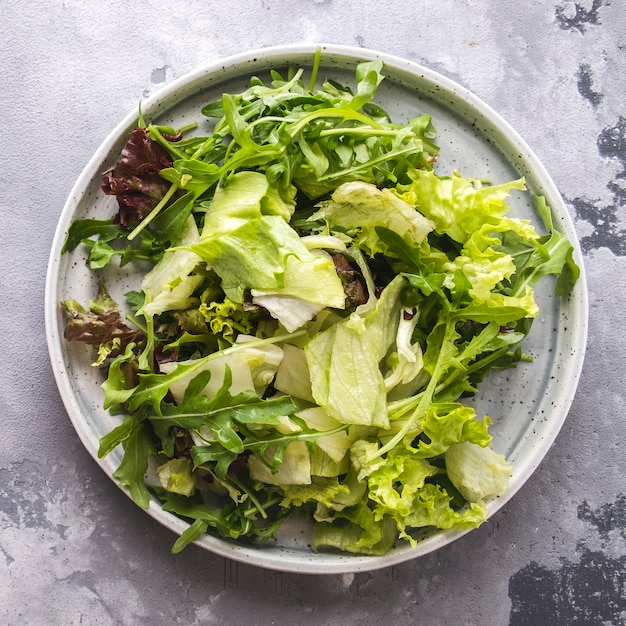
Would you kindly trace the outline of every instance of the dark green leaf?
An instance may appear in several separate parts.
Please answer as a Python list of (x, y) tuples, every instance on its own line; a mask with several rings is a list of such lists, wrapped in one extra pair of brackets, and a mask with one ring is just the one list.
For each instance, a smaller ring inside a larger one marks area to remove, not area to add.
[(180, 197), (170, 205), (160, 212), (158, 216), (152, 221), (151, 227), (158, 241), (162, 241), (176, 242), (181, 231), (185, 223), (193, 208), (194, 202), (196, 198), (196, 194), (189, 193)]
[(148, 458), (156, 454), (152, 440), (142, 423), (138, 423), (125, 441), (124, 454), (121, 464), (113, 474), (118, 480), (120, 485), (128, 487), (132, 500), (142, 508), (147, 508), (150, 500), (150, 494), (145, 484), (144, 480), (148, 465)]
[(106, 381), (101, 385), (105, 393), (103, 404), (105, 409), (110, 409), (115, 406), (123, 404), (131, 397), (135, 390), (134, 381), (130, 379), (127, 368), (124, 366), (133, 360), (137, 360), (134, 352), (135, 344), (130, 343), (123, 354), (119, 356), (110, 364)]
[(101, 438), (99, 444), (98, 457), (103, 458), (109, 454), (114, 448), (128, 440), (138, 427), (141, 421), (136, 415), (130, 415), (125, 418), (123, 422)]
[(209, 524), (206, 520), (196, 519), (179, 537), (172, 546), (172, 553), (175, 554), (179, 553), (188, 545), (197, 540), (206, 533)]
[(556, 295), (562, 296), (569, 292), (577, 280), (580, 274), (580, 269), (573, 259), (573, 246), (564, 234), (554, 229), (551, 211), (542, 196), (533, 196), (533, 205), (550, 233), (539, 241), (535, 253), (530, 256), (524, 266), (520, 268), (513, 286), (513, 292), (520, 295), (526, 287), (532, 287), (542, 278), (552, 274), (557, 276), (555, 291)]
[(121, 228), (110, 220), (80, 219), (74, 221), (70, 226), (62, 247), (62, 254), (72, 250), (83, 241), (97, 235), (104, 241), (108, 241), (121, 235)]
[(224, 477), (227, 473), (230, 466), (238, 457), (238, 453), (227, 449), (221, 446), (218, 441), (204, 446), (194, 446), (191, 450), (191, 456), (194, 463), (194, 469), (206, 464), (215, 464), (215, 472), (217, 476)]

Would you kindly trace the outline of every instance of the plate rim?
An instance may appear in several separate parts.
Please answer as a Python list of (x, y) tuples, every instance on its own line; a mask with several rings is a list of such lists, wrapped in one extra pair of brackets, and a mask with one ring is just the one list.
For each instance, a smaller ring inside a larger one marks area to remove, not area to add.
[[(175, 97), (176, 93), (208, 77), (223, 75), (243, 66), (261, 62), (268, 67), (281, 60), (284, 66), (292, 59), (308, 55), (312, 58), (318, 48), (322, 50), (322, 58), (338, 58), (356, 65), (358, 61), (379, 60), (396, 72), (403, 72), (432, 86), (433, 90), (453, 95), (492, 126), (509, 144), (508, 151), (519, 151), (521, 164), (528, 162), (558, 221), (560, 230), (566, 234), (574, 247), (574, 258), (580, 268), (580, 276), (573, 296), (578, 323), (573, 336), (577, 355), (574, 364), (567, 364), (567, 380), (575, 392), (582, 372), (588, 329), (588, 295), (584, 262), (573, 221), (556, 186), (545, 167), (525, 141), (504, 118), (473, 92), (443, 74), (410, 60), (373, 49), (330, 43), (300, 43), (250, 49), (195, 68), (160, 88), (142, 102), (142, 109), (146, 117), (163, 102)], [(56, 385), (69, 418), (83, 445), (98, 464), (114, 482), (111, 473), (97, 454), (97, 450), (76, 414), (78, 409), (68, 385), (58, 327), (58, 268), (62, 243), (85, 189), (100, 172), (99, 166), (110, 153), (111, 146), (136, 125), (137, 111), (130, 111), (108, 134), (90, 158), (71, 188), (56, 225), (47, 267), (44, 302), (46, 341)], [(318, 574), (350, 573), (380, 569), (423, 556), (452, 543), (475, 529), (440, 531), (421, 544), (418, 551), (407, 546), (381, 557), (337, 554), (330, 555), (302, 554), (296, 562), (281, 560), (282, 550), (264, 551), (258, 547), (235, 544), (207, 534), (195, 543), (219, 556), (278, 571)], [(523, 478), (514, 482), (507, 493), (489, 503), (489, 519), (515, 496), (536, 470), (554, 443), (571, 408), (575, 393), (570, 393), (558, 402), (558, 419), (552, 418), (542, 440), (524, 462), (528, 469)], [(162, 510), (154, 498), (146, 511), (160, 524), (179, 534), (188, 526), (187, 522)], [(177, 103), (171, 103), (164, 111), (174, 108)]]

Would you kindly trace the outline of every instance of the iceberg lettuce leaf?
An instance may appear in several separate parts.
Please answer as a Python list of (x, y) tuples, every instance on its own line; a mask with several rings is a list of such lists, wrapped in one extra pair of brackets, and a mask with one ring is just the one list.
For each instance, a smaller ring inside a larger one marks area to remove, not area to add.
[[(290, 331), (295, 330), (325, 307), (342, 308), (346, 305), (343, 287), (329, 255), (310, 251), (279, 210), (264, 214), (262, 209), (268, 204), (276, 208), (278, 193), (270, 187), (265, 175), (255, 172), (241, 172), (233, 175), (224, 185), (218, 187), (206, 216), (200, 240), (188, 248), (200, 257), (220, 276), (225, 295), (235, 302), (242, 302), (248, 289)], [(303, 303), (304, 313), (296, 314), (295, 319), (290, 314), (290, 306), (281, 305), (281, 298), (286, 298), (289, 304)]]
[(512, 472), (512, 468), (503, 455), (496, 452), (490, 448), (471, 441), (465, 441), (451, 446), (447, 451), (445, 457), (446, 467), (449, 478), (465, 499), (471, 502), (477, 502), (487, 498), (499, 495), (508, 491), (510, 477)]
[(384, 289), (373, 310), (367, 303), (359, 308), (350, 316), (314, 336), (304, 347), (311, 379), (312, 393), (318, 405), (324, 408), (329, 416), (344, 424), (373, 425), (383, 427), (388, 427), (386, 388), (380, 363), (391, 347), (396, 337), (401, 311), (400, 295), (406, 281), (399, 275)]

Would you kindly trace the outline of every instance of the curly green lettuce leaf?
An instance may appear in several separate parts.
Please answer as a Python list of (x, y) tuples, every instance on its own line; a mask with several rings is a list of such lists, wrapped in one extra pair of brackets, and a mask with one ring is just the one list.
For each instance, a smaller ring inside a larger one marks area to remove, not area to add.
[[(494, 290), (504, 281), (509, 281), (516, 271), (516, 267), (513, 256), (502, 248), (501, 239), (497, 237), (495, 233), (510, 232), (515, 233), (525, 241), (534, 242), (538, 237), (537, 233), (528, 223), (508, 218), (502, 218), (497, 226), (490, 224), (483, 224), (470, 234), (459, 254), (443, 267), (448, 273), (450, 283), (454, 283), (455, 271), (460, 270), (469, 285), (468, 294), (473, 302), (480, 303), (488, 302), (494, 295)], [(529, 312), (529, 316), (537, 315), (537, 305)]]
[(281, 485), (281, 491), (282, 497), (281, 506), (286, 508), (293, 507), (300, 507), (311, 503), (329, 508), (341, 507), (346, 506), (337, 503), (350, 499), (351, 491), (348, 485), (342, 482), (336, 477), (325, 477), (313, 476), (309, 482), (305, 484), (297, 484)]
[(389, 189), (378, 189), (375, 185), (359, 181), (341, 184), (333, 193), (330, 200), (320, 204), (317, 211), (310, 217), (310, 221), (324, 220), (331, 232), (338, 230), (353, 237), (352, 246), (359, 248), (372, 257), (376, 254), (393, 252), (379, 236), (376, 229), (382, 227), (390, 230), (396, 233), (411, 245), (415, 246), (420, 244), (434, 227), (434, 223), (422, 215), (411, 206), (401, 199)]
[[(482, 502), (474, 503), (459, 508), (455, 500), (455, 495), (437, 482), (437, 477), (445, 475), (445, 469), (417, 455), (412, 450), (397, 448), (386, 456), (383, 462), (378, 460), (365, 479), (368, 487), (367, 495), (370, 500), (373, 513), (376, 519), (390, 518), (395, 522), (398, 536), (415, 545), (416, 541), (412, 535), (416, 530), (432, 527), (440, 529), (476, 527), (486, 519), (486, 510)], [(363, 475), (362, 456), (357, 466), (361, 468), (359, 475)], [(363, 446), (357, 446), (354, 453), (362, 454)]]
[(416, 495), (414, 505), (410, 514), (404, 518), (394, 517), (398, 528), (400, 537), (409, 541), (414, 547), (417, 543), (410, 533), (415, 529), (421, 529), (431, 527), (444, 530), (453, 528), (461, 530), (477, 528), (487, 519), (487, 508), (483, 501), (471, 502), (465, 507), (458, 509), (453, 505), (454, 495), (437, 483), (428, 483)]
[(484, 185), (480, 180), (467, 178), (455, 173), (448, 177), (439, 177), (433, 170), (417, 169), (409, 173), (412, 181), (409, 185), (399, 187), (399, 196), (408, 203), (414, 206), (425, 216), (434, 222), (436, 231), (441, 234), (446, 234), (455, 241), (463, 243), (481, 226), (486, 223), (497, 225), (498, 221), (507, 214), (510, 209), (506, 201), (512, 190), (525, 190), (525, 182), (523, 178), (498, 185)]
[(335, 550), (351, 553), (380, 556), (389, 552), (393, 546), (397, 536), (397, 525), (391, 516), (379, 517), (370, 507), (366, 501), (362, 500), (356, 506), (346, 508), (342, 511), (328, 510), (327, 516), (323, 516), (320, 508), (316, 513), (316, 523), (313, 529), (311, 547), (314, 552), (326, 550)]
[(201, 304), (194, 312), (202, 319), (204, 329), (207, 325), (212, 334), (230, 344), (234, 343), (240, 334), (250, 334), (253, 330), (255, 312), (246, 307), (244, 303), (237, 303), (225, 297), (221, 300), (210, 300), (205, 296), (210, 294), (203, 293), (200, 298)]

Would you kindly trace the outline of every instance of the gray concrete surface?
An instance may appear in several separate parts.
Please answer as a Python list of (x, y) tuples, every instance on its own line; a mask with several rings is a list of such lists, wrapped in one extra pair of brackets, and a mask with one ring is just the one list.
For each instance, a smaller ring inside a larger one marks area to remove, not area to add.
[[(0, 154), (0, 212), (1, 216), (0, 295), (0, 623), (10, 625), (309, 624), (610, 625), (626, 625), (625, 335), (623, 331), (626, 255), (626, 5), (622, 0), (485, 0), (401, 2), (397, 0), (248, 0), (144, 2), (67, 0), (1, 0), (0, 5)], [(581, 381), (568, 420), (542, 465), (513, 500), (484, 526), (439, 552), (392, 568), (354, 575), (320, 576), (275, 573), (231, 562), (192, 546), (177, 557), (170, 554), (172, 535), (124, 498), (81, 446), (63, 408), (48, 361), (43, 322), (43, 296), (47, 258), (56, 223), (66, 197), (84, 165), (112, 127), (146, 95), (204, 63), (251, 48), (298, 41), (343, 43), (378, 49), (419, 62), (463, 84), (492, 106), (525, 138), (551, 173), (576, 223), (587, 266), (591, 309), (588, 350)]]

